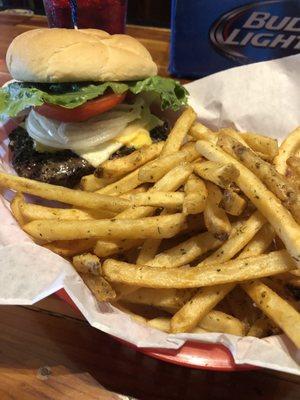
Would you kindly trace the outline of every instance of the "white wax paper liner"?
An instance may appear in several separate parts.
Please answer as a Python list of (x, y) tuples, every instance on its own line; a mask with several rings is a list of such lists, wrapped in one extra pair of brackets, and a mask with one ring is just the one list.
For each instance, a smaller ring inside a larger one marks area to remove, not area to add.
[[(61, 257), (34, 243), (19, 227), (11, 214), (8, 202), (1, 197), (0, 209), (0, 304), (32, 304), (63, 288), (64, 288), (84, 316), (93, 327), (140, 347), (149, 347), (178, 349), (187, 339), (209, 343), (221, 343), (230, 349), (236, 364), (248, 364), (300, 375), (300, 353), (285, 335), (269, 337), (264, 339), (249, 337), (241, 337), (218, 333), (169, 335), (137, 323), (128, 316), (107, 303), (98, 303), (69, 263)], [(191, 95), (190, 103), (196, 110), (201, 121), (214, 129), (222, 127), (233, 126), (240, 130), (258, 132), (282, 140), (286, 134), (300, 125), (300, 55), (277, 60), (259, 63), (235, 68), (218, 73), (186, 85)], [(0, 134), (0, 169), (12, 172), (8, 160), (6, 133), (2, 130)]]

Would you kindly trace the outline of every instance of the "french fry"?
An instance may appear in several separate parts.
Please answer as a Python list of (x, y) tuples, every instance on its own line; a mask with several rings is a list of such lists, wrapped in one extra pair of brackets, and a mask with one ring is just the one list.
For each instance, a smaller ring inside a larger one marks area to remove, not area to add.
[(208, 195), (204, 212), (204, 219), (207, 230), (213, 234), (216, 238), (222, 241), (226, 240), (228, 238), (231, 231), (231, 225), (229, 220), (224, 210), (219, 208), (219, 204), (222, 198), (222, 194), (219, 188), (211, 182), (207, 182), (206, 185), (208, 191)]
[(210, 332), (221, 332), (234, 335), (241, 336), (245, 336), (247, 329), (247, 325), (238, 319), (221, 311), (213, 310), (206, 315), (202, 318), (197, 326)]
[(177, 120), (174, 126), (169, 134), (164, 146), (161, 152), (161, 157), (174, 153), (178, 152), (190, 128), (195, 121), (197, 116), (194, 110), (190, 107), (185, 109), (185, 110)]
[(286, 177), (290, 183), (294, 186), (296, 190), (300, 193), (300, 157), (293, 156), (287, 159), (288, 169), (288, 170), (286, 174)]
[(262, 255), (245, 259), (237, 259), (218, 265), (174, 268), (157, 268), (146, 266), (138, 266), (111, 259), (107, 259), (103, 264), (102, 269), (104, 275), (110, 282), (118, 282), (138, 286), (158, 288), (176, 288), (180, 289), (219, 285), (226, 283), (240, 282), (253, 279), (257, 279), (282, 273), (295, 269), (295, 263), (285, 250), (281, 250)]
[(180, 232), (184, 223), (185, 219), (183, 214), (173, 214), (171, 215), (143, 218), (132, 220), (119, 220), (115, 219), (99, 220), (62, 221), (58, 220), (38, 220), (30, 222), (24, 226), (24, 230), (34, 238), (41, 239), (48, 241), (98, 238), (127, 239), (168, 238), (173, 236)]
[[(153, 186), (150, 190), (152, 192), (164, 190), (165, 191), (176, 191), (179, 187), (183, 185), (188, 178), (192, 171), (192, 166), (187, 164), (183, 164), (176, 167), (170, 171)], [(155, 211), (155, 207), (145, 206), (136, 207), (130, 208), (121, 213), (116, 216), (116, 219), (132, 219), (141, 218), (153, 215)], [(111, 242), (110, 249), (110, 253), (105, 255), (107, 256), (118, 253), (120, 248), (119, 244)], [(104, 245), (100, 239), (97, 243), (95, 251), (98, 256), (100, 256), (103, 247), (107, 248), (107, 241)], [(132, 243), (132, 241), (122, 244), (128, 249), (135, 246), (130, 247)]]
[(183, 206), (183, 211), (185, 215), (192, 214), (198, 214), (204, 211), (207, 198), (208, 194), (204, 181), (192, 174), (188, 179), (184, 187), (185, 195), (186, 195), (184, 199)]
[(130, 303), (147, 305), (159, 308), (171, 312), (175, 312), (185, 304), (191, 297), (193, 293), (193, 290), (189, 289), (180, 290), (176, 289), (162, 289), (142, 288), (135, 291), (124, 296), (123, 300)]
[(23, 214), (22, 209), (24, 203), (25, 203), (24, 197), (21, 192), (20, 194), (18, 191), (15, 196), (10, 205), (12, 214), (21, 227), (27, 222), (26, 219)]
[(300, 150), (298, 150), (296, 154), (296, 155), (289, 157), (286, 162), (287, 163), (286, 178), (289, 182), (298, 192), (299, 194), (300, 190)]
[(116, 294), (114, 290), (111, 286), (103, 277), (99, 275), (89, 274), (81, 274), (81, 278), (82, 278), (84, 282), (99, 302), (108, 301), (114, 300), (116, 298)]
[[(251, 150), (251, 145), (247, 142), (246, 138), (243, 133), (237, 131), (231, 128), (224, 128), (219, 131), (218, 141), (217, 144), (230, 154), (233, 155), (232, 151), (231, 153), (230, 145), (228, 149), (226, 142), (225, 143), (223, 142), (224, 136), (228, 136), (240, 142), (244, 146), (250, 150)], [(259, 151), (260, 150), (255, 150), (256, 154), (263, 159), (266, 160), (270, 161), (271, 160), (270, 155)]]
[(141, 182), (138, 177), (139, 173), (139, 168), (134, 171), (120, 179), (96, 191), (96, 193), (109, 195), (114, 196), (119, 196), (126, 193), (131, 190), (135, 189), (137, 187), (141, 184)]
[(250, 336), (259, 338), (263, 338), (271, 335), (273, 330), (272, 323), (268, 317), (262, 316), (262, 317), (256, 320), (252, 325), (249, 330), (246, 336)]
[(227, 241), (213, 253), (199, 264), (199, 266), (204, 266), (219, 263), (225, 262), (233, 258), (240, 250), (244, 248), (262, 227), (265, 224), (266, 220), (257, 210), (246, 222), (236, 229), (234, 233), (230, 237)]
[(294, 186), (297, 191), (300, 192), (300, 177), (294, 173), (294, 172), (290, 167), (287, 173), (286, 177), (290, 184)]
[(238, 216), (242, 214), (245, 209), (247, 205), (247, 201), (231, 189), (225, 189), (223, 193), (222, 198), (219, 204), (219, 207), (223, 209), (226, 213), (234, 216)]
[[(171, 331), (170, 323), (170, 319), (165, 317), (157, 317), (157, 318), (150, 320), (147, 323), (149, 326), (165, 332), (168, 333), (172, 332)], [(191, 332), (194, 333), (200, 334), (204, 333), (208, 333), (207, 332), (206, 330), (199, 327), (197, 327)]]
[(190, 135), (196, 140), (207, 140), (215, 144), (216, 144), (218, 139), (218, 135), (217, 133), (212, 131), (208, 128), (202, 124), (198, 122), (197, 122), (192, 125), (192, 126), (189, 132)]
[(257, 175), (268, 188), (280, 199), (291, 212), (298, 223), (300, 223), (300, 195), (294, 187), (284, 176), (280, 175), (272, 165), (264, 161), (256, 155), (251, 150), (247, 149), (232, 138), (227, 137), (230, 146), (239, 160), (248, 168)]
[(147, 192), (148, 188), (147, 185), (142, 185), (138, 187), (129, 191), (124, 194), (119, 195), (119, 197), (124, 198), (130, 200), (130, 197), (135, 194), (143, 193)]
[(77, 209), (66, 209), (41, 206), (41, 205), (26, 203), (25, 200), (22, 204), (22, 213), (27, 222), (40, 219), (45, 219), (49, 220), (53, 219), (62, 220), (87, 220), (94, 219), (109, 218), (115, 215), (113, 212), (104, 210), (89, 210), (85, 211)]
[(164, 142), (158, 142), (148, 146), (144, 146), (141, 148), (128, 155), (123, 157), (105, 161), (96, 169), (95, 174), (98, 178), (102, 178), (111, 179), (118, 178), (131, 172), (147, 163), (157, 157), (158, 157), (164, 145)]
[(100, 271), (101, 265), (100, 259), (95, 255), (90, 253), (85, 253), (83, 254), (74, 256), (72, 262), (73, 265), (77, 272), (85, 274), (90, 274), (99, 275)]
[(113, 289), (115, 290), (116, 294), (118, 300), (121, 299), (126, 296), (133, 292), (138, 290), (138, 288), (134, 286), (127, 285), (116, 283), (113, 284)]
[(45, 199), (59, 201), (80, 207), (95, 209), (107, 209), (111, 211), (121, 211), (129, 207), (129, 201), (122, 199), (110, 196), (70, 189), (63, 187), (40, 182), (7, 174), (0, 172), (0, 187), (8, 188), (17, 191), (39, 196)]
[(241, 133), (232, 128), (223, 128), (219, 130), (218, 135), (219, 133), (218, 142), (222, 136), (225, 135), (229, 136), (239, 141), (246, 147), (250, 149), (250, 147), (244, 139), (241, 134)]
[(273, 163), (278, 173), (283, 174), (281, 175), (286, 175), (287, 169), (288, 168), (287, 163), (288, 158), (296, 154), (297, 150), (299, 150), (300, 148), (300, 127), (299, 127), (294, 130), (294, 131), (290, 133), (280, 146), (278, 151), (278, 155), (274, 158)]
[(186, 163), (177, 166), (171, 170), (158, 181), (157, 181), (149, 191), (153, 192), (154, 191), (175, 191), (185, 184), (185, 183), (192, 172), (193, 168), (190, 164)]
[(159, 254), (152, 260), (148, 261), (147, 265), (152, 267), (169, 268), (173, 268), (188, 264), (209, 251), (215, 249), (220, 246), (222, 242), (214, 237), (211, 233), (205, 232), (194, 236), (179, 244), (174, 247)]
[(291, 209), (292, 212), (291, 206), (296, 203), (299, 203), (299, 219), (300, 217), (300, 196), (297, 192), (292, 185), (290, 185), (286, 178), (278, 173), (272, 165), (264, 161), (253, 152), (252, 150), (248, 149), (234, 139), (228, 136), (226, 136), (229, 145), (232, 149), (235, 155), (247, 168), (258, 176), (262, 181), (279, 199), (283, 201), (287, 208)]
[(80, 240), (76, 239), (78, 240), (66, 241), (67, 240), (56, 241), (49, 243), (44, 244), (43, 247), (44, 247), (61, 256), (67, 258), (89, 251), (93, 248), (95, 244), (95, 240), (93, 239), (86, 239)]
[(246, 245), (242, 251), (239, 256), (241, 258), (245, 258), (255, 256), (259, 254), (262, 254), (268, 249), (272, 242), (275, 237), (275, 235), (274, 228), (268, 223), (262, 226), (262, 227), (252, 240)]
[(138, 179), (142, 182), (156, 182), (172, 169), (181, 163), (185, 162), (192, 161), (199, 157), (199, 153), (195, 149), (195, 143), (187, 143), (182, 150), (175, 153), (169, 154), (156, 159), (150, 162), (139, 169)]
[(152, 216), (155, 212), (156, 208), (151, 206), (141, 206), (135, 207), (137, 206), (131, 206), (131, 207), (116, 215), (115, 218), (118, 219), (134, 219), (143, 218), (148, 216)]
[[(138, 256), (136, 262), (137, 265), (147, 265), (147, 262), (151, 260), (155, 257), (160, 246), (162, 241), (161, 239), (146, 239), (143, 243), (139, 251)], [(168, 210), (164, 209), (161, 213), (160, 215), (166, 215), (168, 214)]]
[[(163, 191), (176, 191), (179, 187), (183, 185), (188, 178), (192, 171), (192, 167), (188, 164), (182, 164), (175, 168), (170, 171), (155, 184), (149, 191), (149, 193)], [(152, 215), (155, 211), (155, 207), (147, 206), (136, 207), (130, 208), (121, 213), (116, 216), (116, 219), (133, 219), (140, 218)]]
[(95, 244), (95, 240), (94, 243), (94, 247), (93, 252), (99, 257), (107, 257), (112, 255), (121, 253), (125, 251), (133, 248), (138, 247), (143, 243), (143, 241), (138, 239), (137, 240), (131, 239), (123, 239), (125, 240), (114, 241), (98, 240)]
[(288, 158), (286, 162), (287, 162), (287, 164), (292, 170), (296, 176), (300, 177), (300, 157), (292, 156)]
[(170, 322), (170, 318), (166, 317), (158, 317), (147, 321), (147, 325), (151, 327), (164, 332), (169, 333), (171, 332)]
[(182, 209), (184, 198), (184, 193), (180, 192), (164, 192), (158, 191), (160, 192), (151, 192), (135, 194), (130, 197), (130, 200), (133, 206), (147, 206), (162, 207), (173, 210), (178, 210)]
[(235, 135), (229, 135), (223, 132), (219, 134), (218, 139), (216, 146), (218, 146), (218, 148), (220, 148), (228, 154), (235, 158), (236, 158), (233, 150), (228, 141), (228, 136), (234, 139), (238, 140), (246, 146), (244, 147), (251, 148), (245, 143), (247, 142), (243, 141), (242, 140), (238, 133)]
[(264, 155), (263, 158), (265, 160), (272, 161), (274, 158), (278, 153), (278, 141), (275, 139), (265, 136), (257, 134), (250, 132), (242, 132), (244, 133), (240, 133), (240, 135), (252, 150), (261, 154)]
[(105, 187), (112, 183), (118, 179), (113, 179), (97, 178), (94, 174), (90, 174), (82, 177), (80, 183), (80, 188), (85, 191), (93, 192), (100, 189)]
[(286, 301), (279, 296), (267, 286), (257, 279), (256, 281), (241, 285), (243, 288), (255, 303), (263, 312), (266, 315), (280, 327), (299, 349), (300, 347), (300, 314)]
[(159, 248), (161, 243), (161, 239), (146, 239), (143, 243), (139, 252), (139, 254), (136, 263), (138, 265), (147, 265), (147, 263), (155, 257)]
[(211, 143), (204, 141), (198, 141), (196, 145), (199, 152), (208, 159), (213, 161), (227, 163), (232, 163), (239, 169), (240, 174), (236, 181), (237, 184), (254, 205), (255, 205), (273, 226), (278, 236), (279, 236), (294, 259), (300, 264), (300, 227), (292, 217), (288, 210), (286, 210), (272, 192), (268, 190), (260, 180), (250, 171), (239, 162), (216, 146)]
[(282, 281), (275, 276), (276, 277), (271, 277), (262, 279), (261, 282), (268, 286), (271, 289), (282, 298), (286, 301), (299, 312), (300, 312), (300, 304), (295, 298), (287, 286), (285, 282)]
[(230, 292), (234, 286), (234, 282), (230, 284), (204, 287), (197, 290), (196, 294), (194, 294), (192, 298), (186, 302), (180, 310), (172, 317), (171, 322), (171, 330), (173, 333), (188, 332), (194, 329), (207, 314)]
[(239, 175), (238, 169), (232, 164), (224, 164), (211, 161), (204, 161), (194, 165), (194, 172), (198, 175), (204, 179), (209, 181), (224, 189), (229, 188)]
[[(246, 329), (246, 325), (242, 322), (228, 314), (218, 311), (213, 310), (206, 315), (200, 322), (198, 326), (191, 331), (191, 333), (221, 332), (241, 336), (245, 336)], [(171, 320), (166, 317), (159, 317), (148, 321), (147, 324), (152, 327), (163, 331), (168, 333), (172, 333), (171, 324)]]

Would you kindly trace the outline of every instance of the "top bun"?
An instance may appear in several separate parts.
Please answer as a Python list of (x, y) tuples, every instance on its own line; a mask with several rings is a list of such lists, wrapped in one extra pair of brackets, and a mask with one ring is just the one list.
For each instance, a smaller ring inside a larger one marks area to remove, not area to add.
[(7, 66), (12, 77), (17, 80), (32, 82), (46, 82), (115, 81), (140, 80), (157, 74), (157, 67), (148, 51), (142, 44), (132, 37), (121, 34), (111, 35), (103, 31), (94, 29), (45, 29), (30, 30), (15, 38), (9, 46), (6, 57)]

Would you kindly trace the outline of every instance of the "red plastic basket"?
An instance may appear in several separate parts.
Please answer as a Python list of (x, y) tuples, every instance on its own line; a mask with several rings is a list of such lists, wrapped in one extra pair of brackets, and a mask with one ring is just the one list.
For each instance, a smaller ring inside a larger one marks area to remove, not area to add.
[[(253, 370), (258, 368), (250, 365), (239, 365), (235, 364), (234, 360), (229, 350), (224, 346), (220, 344), (211, 344), (188, 341), (179, 350), (144, 348), (140, 348), (118, 338), (114, 338), (117, 340), (132, 348), (149, 356), (160, 360), (186, 367), (200, 369), (229, 372), (232, 371)], [(56, 293), (59, 298), (66, 302), (78, 313), (80, 312), (72, 300), (68, 295), (64, 289), (62, 289)]]

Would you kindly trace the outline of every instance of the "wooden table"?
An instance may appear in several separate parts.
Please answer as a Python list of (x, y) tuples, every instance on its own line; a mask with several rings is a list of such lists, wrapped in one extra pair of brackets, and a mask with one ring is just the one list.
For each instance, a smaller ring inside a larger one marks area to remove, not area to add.
[[(167, 364), (150, 358), (124, 346), (107, 335), (91, 327), (77, 316), (67, 305), (53, 295), (31, 307), (0, 306), (0, 400), (81, 400), (114, 398), (113, 394), (107, 397), (100, 385), (112, 391), (132, 396), (141, 400), (163, 400), (230, 399), (237, 398), (246, 399), (295, 400), (300, 398), (300, 379), (293, 376), (262, 371), (223, 373), (194, 370)], [(47, 25), (44, 17), (20, 17), (0, 14), (0, 84), (9, 79), (4, 60), (7, 47), (13, 38), (24, 31)], [(169, 36), (169, 30), (129, 26), (127, 32), (141, 41), (149, 49), (158, 65), (161, 75), (167, 75)]]

